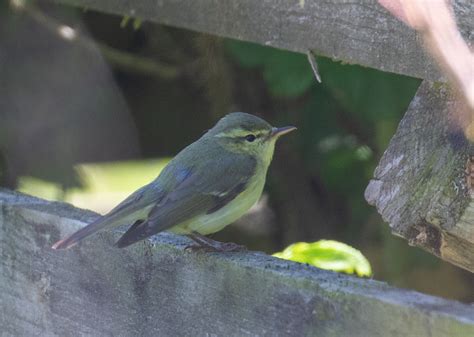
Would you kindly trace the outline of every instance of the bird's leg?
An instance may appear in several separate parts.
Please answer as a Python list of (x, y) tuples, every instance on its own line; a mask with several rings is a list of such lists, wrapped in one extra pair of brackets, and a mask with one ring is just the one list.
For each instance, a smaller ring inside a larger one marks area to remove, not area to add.
[(186, 249), (195, 250), (202, 250), (214, 252), (232, 252), (243, 251), (247, 250), (246, 247), (233, 243), (224, 243), (213, 240), (202, 235), (196, 232), (191, 232), (193, 233), (186, 235), (199, 245), (191, 245), (186, 247)]
[(195, 235), (194, 233), (192, 234), (186, 235), (195, 242), (198, 244), (196, 245), (190, 245), (185, 248), (187, 249), (208, 249), (213, 250), (214, 246), (209, 244), (205, 237), (200, 235), (196, 233)]

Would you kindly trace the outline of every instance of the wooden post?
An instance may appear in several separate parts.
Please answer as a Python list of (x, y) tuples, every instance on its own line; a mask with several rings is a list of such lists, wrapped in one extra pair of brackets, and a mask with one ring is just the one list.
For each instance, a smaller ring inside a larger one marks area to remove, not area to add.
[(470, 178), (474, 153), (474, 146), (464, 137), (463, 126), (470, 118), (468, 110), (452, 94), (446, 84), (425, 82), (424, 80), (376, 169), (374, 178), (367, 187), (365, 195), (368, 202), (376, 207), (386, 221), (390, 223), (392, 232), (403, 237), (412, 245), (421, 247), (447, 261), (474, 272), (474, 206), (473, 193), (474, 181)]

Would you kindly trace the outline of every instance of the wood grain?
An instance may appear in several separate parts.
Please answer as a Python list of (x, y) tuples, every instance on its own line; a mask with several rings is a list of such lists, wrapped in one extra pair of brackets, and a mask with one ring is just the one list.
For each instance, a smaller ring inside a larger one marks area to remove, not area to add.
[[(432, 80), (445, 80), (430, 57), (426, 55), (416, 33), (392, 16), (374, 0), (355, 1), (343, 0), (320, 1), (254, 0), (192, 0), (142, 0), (138, 1), (116, 0), (54, 0), (58, 2), (119, 15), (126, 15), (163, 24), (236, 39), (255, 42), (264, 45), (304, 53), (311, 49), (316, 54), (351, 63), (358, 64), (386, 71)], [(454, 9), (460, 30), (465, 39), (472, 44), (474, 40), (474, 7), (471, 0), (455, 0)]]
[(2, 336), (268, 336), (460, 336), (474, 335), (474, 308), (468, 305), (394, 288), (380, 282), (324, 271), (308, 266), (282, 260), (257, 252), (235, 253), (199, 253), (184, 251), (188, 239), (164, 233), (149, 240), (121, 250), (111, 246), (121, 233), (105, 233), (97, 235), (70, 250), (56, 251), (49, 249), (52, 243), (94, 219), (97, 215), (60, 203), (53, 203), (0, 189), (0, 323)]
[(413, 100), (375, 171), (374, 178), (367, 187), (365, 195), (368, 202), (376, 207), (383, 217), (390, 225), (393, 232), (407, 239), (410, 244), (421, 247), (446, 260), (474, 273), (474, 205), (472, 186), (468, 184), (470, 173), (466, 171), (471, 167), (469, 161), (474, 153), (474, 145), (466, 139), (463, 131), (465, 124), (469, 122), (471, 112), (451, 93), (451, 89), (446, 85), (424, 81)]

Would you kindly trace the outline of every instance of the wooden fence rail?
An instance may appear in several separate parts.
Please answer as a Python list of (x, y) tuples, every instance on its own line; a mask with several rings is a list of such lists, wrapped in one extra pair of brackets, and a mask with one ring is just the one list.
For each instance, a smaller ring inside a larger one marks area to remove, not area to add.
[(184, 247), (189, 243), (185, 238), (165, 233), (125, 249), (115, 249), (112, 245), (120, 233), (104, 233), (97, 235), (68, 251), (55, 251), (49, 248), (53, 242), (94, 219), (97, 215), (62, 203), (50, 202), (0, 189), (0, 318), (1, 336), (267, 336), (401, 336), (462, 337), (474, 335), (474, 307), (409, 291), (394, 288), (380, 282), (324, 271), (304, 265), (277, 259), (258, 252), (234, 253), (201, 253), (184, 251)]
[[(305, 53), (311, 49), (315, 54), (386, 71), (437, 81), (444, 79), (434, 62), (425, 53), (415, 32), (393, 17), (374, 0), (349, 1), (343, 0), (322, 1), (274, 0), (257, 1), (251, 0), (192, 0), (144, 0), (136, 1), (114, 0), (53, 0), (58, 2), (120, 15), (126, 15), (154, 22), (188, 29), (220, 36), (255, 42), (263, 45)], [(474, 41), (474, 9), (470, 0), (455, 0), (454, 7), (456, 17), (463, 36), (470, 41)]]

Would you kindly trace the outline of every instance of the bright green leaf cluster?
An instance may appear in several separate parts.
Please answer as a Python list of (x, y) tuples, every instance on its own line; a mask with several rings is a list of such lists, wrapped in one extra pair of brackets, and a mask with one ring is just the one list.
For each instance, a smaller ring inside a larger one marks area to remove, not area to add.
[(284, 259), (302, 263), (306, 263), (318, 267), (318, 268), (351, 274), (356, 274), (359, 276), (372, 276), (372, 271), (369, 261), (364, 257), (360, 251), (344, 243), (332, 240), (321, 240), (311, 243), (299, 242), (291, 245), (281, 252), (273, 254), (273, 256)]

